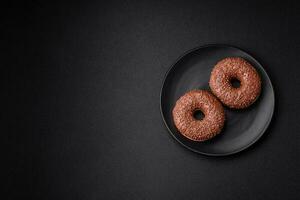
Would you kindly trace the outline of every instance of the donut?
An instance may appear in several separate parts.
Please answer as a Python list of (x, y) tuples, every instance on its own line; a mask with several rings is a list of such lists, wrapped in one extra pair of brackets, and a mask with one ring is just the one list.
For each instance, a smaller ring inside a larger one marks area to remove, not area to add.
[[(221, 103), (213, 94), (208, 91), (202, 90), (193, 90), (188, 92), (179, 98), (176, 103), (172, 111), (174, 124), (180, 133), (187, 138), (194, 141), (204, 141), (210, 139), (220, 133), (224, 125), (225, 119), (225, 114), (224, 109)], [(204, 114), (204, 118), (200, 120), (196, 119), (194, 113), (200, 111)]]
[[(259, 96), (261, 91), (261, 79), (258, 73), (252, 65), (244, 59), (239, 57), (230, 57), (223, 59), (216, 64), (213, 69), (210, 76), (209, 85), (213, 94), (225, 105), (231, 108), (236, 109), (242, 109), (247, 107), (254, 103)], [(235, 88), (232, 81), (237, 81), (241, 84)]]

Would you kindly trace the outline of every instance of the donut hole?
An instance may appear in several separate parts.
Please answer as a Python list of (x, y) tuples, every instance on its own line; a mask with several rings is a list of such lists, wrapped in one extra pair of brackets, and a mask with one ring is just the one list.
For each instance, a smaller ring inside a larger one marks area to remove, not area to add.
[(199, 110), (195, 110), (193, 114), (193, 117), (197, 120), (203, 120), (205, 116), (205, 115), (202, 111), (198, 109)]
[(239, 79), (235, 78), (231, 78), (230, 81), (231, 86), (234, 88), (239, 88), (241, 85), (241, 81)]

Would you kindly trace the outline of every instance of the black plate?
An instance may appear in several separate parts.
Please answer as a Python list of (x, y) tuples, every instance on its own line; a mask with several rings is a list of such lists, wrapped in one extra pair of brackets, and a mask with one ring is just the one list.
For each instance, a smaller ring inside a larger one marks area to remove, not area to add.
[[(161, 112), (163, 120), (168, 130), (177, 141), (189, 149), (195, 152), (207, 155), (217, 156), (230, 155), (242, 151), (254, 143), (263, 135), (271, 120), (273, 113), (275, 102), (273, 87), (267, 74), (259, 62), (246, 52), (238, 48), (226, 45), (207, 45), (192, 50), (181, 56), (169, 70), (165, 77), (161, 92)], [(211, 70), (218, 61), (226, 57), (234, 57), (232, 56), (242, 57), (250, 62), (256, 68), (260, 75), (262, 80), (262, 93), (256, 102), (247, 109), (239, 110), (232, 110), (225, 107), (226, 117), (226, 122), (221, 134), (212, 139), (205, 142), (195, 142), (188, 139), (181, 135), (176, 128), (173, 122), (172, 114), (172, 110), (178, 98), (187, 92), (193, 89), (209, 89), (208, 83)]]

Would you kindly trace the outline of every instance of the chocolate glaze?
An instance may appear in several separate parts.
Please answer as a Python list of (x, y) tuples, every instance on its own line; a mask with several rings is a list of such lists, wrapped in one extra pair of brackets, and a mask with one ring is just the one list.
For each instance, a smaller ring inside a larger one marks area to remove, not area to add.
[[(219, 133), (222, 129), (224, 125), (225, 117), (225, 113), (222, 105), (214, 95), (207, 91), (203, 90), (192, 90), (179, 98), (173, 110), (173, 118), (175, 125), (181, 134), (186, 137), (194, 141), (202, 141), (207, 140), (213, 137)], [(194, 111), (201, 110), (205, 115), (202, 120), (198, 120), (194, 118)]]
[[(261, 91), (261, 80), (259, 75), (253, 66), (243, 58), (235, 57), (230, 57), (222, 60), (217, 63), (213, 69), (211, 73), (209, 84), (212, 91), (219, 99), (222, 103), (231, 108), (238, 109), (246, 108), (255, 102), (259, 95)], [(236, 88), (233, 87), (230, 82), (234, 78), (240, 80), (240, 87)]]

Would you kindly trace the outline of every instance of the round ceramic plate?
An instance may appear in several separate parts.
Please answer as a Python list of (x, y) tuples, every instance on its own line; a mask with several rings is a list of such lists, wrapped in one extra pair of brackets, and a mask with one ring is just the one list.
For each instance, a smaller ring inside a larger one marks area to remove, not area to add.
[[(218, 156), (230, 155), (242, 151), (257, 141), (263, 135), (271, 120), (273, 113), (275, 102), (273, 87), (269, 78), (266, 72), (258, 61), (246, 52), (238, 48), (226, 45), (207, 45), (191, 50), (179, 58), (166, 74), (161, 91), (160, 102), (162, 118), (167, 128), (173, 137), (182, 145), (195, 152), (207, 155)], [(198, 142), (192, 141), (186, 138), (179, 133), (174, 124), (172, 116), (172, 110), (177, 100), (188, 91), (195, 89), (204, 89), (209, 90), (209, 80), (212, 69), (218, 61), (227, 57), (242, 57), (251, 63), (256, 69), (260, 75), (262, 80), (262, 88), (261, 95), (255, 103), (246, 109), (238, 110), (233, 110), (224, 106), (226, 114), (226, 120), (225, 125), (221, 133), (212, 139), (204, 142)]]

